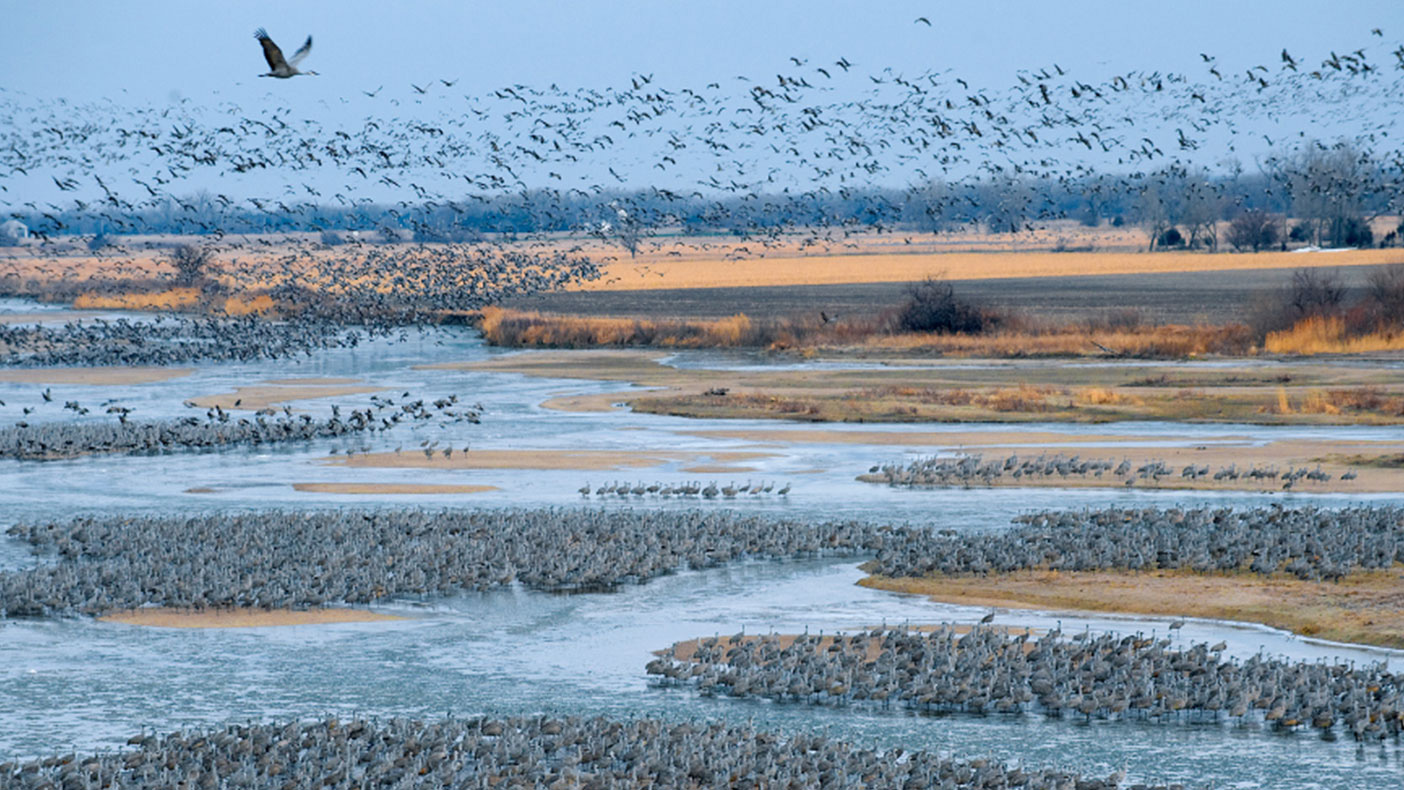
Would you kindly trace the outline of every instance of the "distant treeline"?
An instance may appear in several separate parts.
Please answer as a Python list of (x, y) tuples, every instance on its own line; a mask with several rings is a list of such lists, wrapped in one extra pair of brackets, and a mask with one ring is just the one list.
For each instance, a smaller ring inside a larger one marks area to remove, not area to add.
[(688, 234), (765, 235), (797, 228), (849, 228), (938, 232), (975, 225), (996, 233), (1015, 233), (1052, 219), (1076, 219), (1088, 225), (1133, 223), (1146, 229), (1152, 247), (1177, 225), (1190, 245), (1218, 246), (1215, 223), (1252, 211), (1305, 221), (1314, 241), (1339, 243), (1337, 231), (1362, 218), (1399, 213), (1404, 184), (1398, 163), (1378, 160), (1343, 143), (1329, 147), (1317, 144), (1259, 163), (1258, 173), (1218, 172), (1171, 167), (1145, 173), (1045, 175), (1011, 174), (1003, 178), (954, 181), (927, 180), (905, 189), (862, 187), (722, 197), (657, 189), (591, 193), (580, 190), (534, 189), (488, 196), (470, 195), (460, 201), (428, 200), (419, 205), (365, 204), (347, 207), (253, 199), (238, 204), (204, 193), (186, 197), (157, 197), (136, 211), (119, 211), (99, 203), (80, 210), (14, 213), (35, 235), (219, 234), (374, 231), (427, 241), (470, 241), (546, 233), (575, 232), (613, 239), (632, 249), (640, 238), (668, 228)]

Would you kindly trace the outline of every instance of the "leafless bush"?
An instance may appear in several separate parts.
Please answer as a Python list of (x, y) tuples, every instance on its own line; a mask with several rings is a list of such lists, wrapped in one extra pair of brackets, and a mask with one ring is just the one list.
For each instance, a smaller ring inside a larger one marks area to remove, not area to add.
[(1323, 316), (1339, 313), (1346, 293), (1337, 273), (1305, 268), (1294, 271), (1289, 289), (1289, 306), (1298, 313), (1297, 318), (1311, 316)]
[(1367, 294), (1368, 308), (1377, 322), (1383, 325), (1398, 327), (1404, 324), (1404, 264), (1394, 264), (1376, 269), (1368, 279)]
[(953, 286), (948, 282), (935, 278), (928, 278), (922, 282), (909, 285), (905, 290), (906, 300), (899, 308), (894, 318), (894, 327), (897, 331), (906, 332), (956, 334), (977, 334), (986, 330), (994, 323), (994, 317), (990, 314), (956, 295)]

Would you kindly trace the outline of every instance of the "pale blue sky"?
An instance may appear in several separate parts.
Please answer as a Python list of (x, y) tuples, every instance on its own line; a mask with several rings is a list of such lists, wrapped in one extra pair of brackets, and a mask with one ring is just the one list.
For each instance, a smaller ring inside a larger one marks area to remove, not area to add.
[[(474, 93), (513, 83), (599, 86), (624, 80), (632, 72), (651, 72), (672, 85), (719, 80), (741, 74), (772, 76), (795, 56), (829, 64), (842, 55), (867, 70), (889, 66), (908, 73), (951, 67), (970, 81), (1007, 85), (1017, 69), (1053, 62), (1089, 72), (1088, 79), (1131, 68), (1188, 71), (1199, 66), (1198, 52), (1209, 52), (1233, 70), (1260, 62), (1274, 68), (1281, 47), (1310, 58), (1370, 43), (1369, 28), (1382, 27), (1393, 41), (1404, 37), (1404, 3), (1397, 0), (1187, 0), (1147, 2), (1095, 0), (858, 3), (854, 2), (652, 2), (633, 0), (602, 2), (396, 2), (349, 0), (330, 2), (26, 2), (5, 3), (5, 47), (0, 47), (0, 69), (5, 87), (39, 96), (75, 99), (128, 95), (144, 102), (176, 94), (199, 101), (214, 95), (242, 98), (270, 89), (252, 32), (262, 25), (289, 52), (311, 33), (316, 43), (307, 64), (323, 76), (276, 89), (326, 97), (385, 84), (388, 94), (434, 78), (461, 79), (458, 89)], [(918, 15), (930, 18), (932, 27), (912, 22)]]

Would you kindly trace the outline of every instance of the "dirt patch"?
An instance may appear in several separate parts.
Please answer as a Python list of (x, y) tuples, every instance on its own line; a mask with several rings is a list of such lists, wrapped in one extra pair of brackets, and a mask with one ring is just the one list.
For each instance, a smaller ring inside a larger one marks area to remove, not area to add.
[(111, 622), (138, 626), (172, 628), (234, 628), (313, 625), (359, 622), (400, 621), (408, 618), (361, 609), (341, 608), (325, 608), (302, 610), (220, 609), (201, 611), (160, 607), (151, 607), (110, 613), (97, 619), (102, 622)]
[(357, 483), (307, 482), (291, 484), (294, 490), (302, 492), (341, 494), (402, 494), (415, 495), (468, 494), (499, 490), (497, 486), (485, 485), (409, 484), (397, 483)]
[(590, 471), (656, 467), (675, 462), (705, 461), (724, 463), (773, 456), (768, 453), (739, 451), (735, 452), (697, 453), (658, 451), (641, 452), (593, 450), (472, 450), (468, 452), (455, 451), (446, 457), (436, 448), (430, 455), (418, 450), (404, 450), (400, 452), (360, 454), (349, 457), (333, 457), (326, 459), (327, 464), (372, 468), (421, 468), (466, 470), (474, 469), (575, 470)]
[(1170, 571), (1140, 572), (1069, 572), (1027, 571), (979, 577), (929, 577), (914, 579), (871, 576), (859, 582), (864, 586), (897, 592), (927, 595), (938, 601), (971, 606), (1112, 612), (1221, 619), (1262, 624), (1325, 640), (1404, 648), (1404, 574), (1397, 570), (1357, 572), (1338, 582), (1308, 582), (1289, 577), (1265, 577), (1254, 574), (1212, 575)]
[(0, 370), (0, 382), (97, 386), (122, 386), (160, 382), (187, 376), (194, 372), (191, 368), (141, 367), (93, 367), (89, 368), (37, 368)]

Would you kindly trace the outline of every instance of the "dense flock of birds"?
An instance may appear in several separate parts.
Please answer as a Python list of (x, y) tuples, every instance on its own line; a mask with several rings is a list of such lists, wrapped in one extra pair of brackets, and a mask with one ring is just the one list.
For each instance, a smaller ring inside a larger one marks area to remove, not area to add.
[[(423, 787), (597, 789), (732, 787), (741, 790), (794, 787), (973, 790), (1105, 790), (1123, 786), (1121, 773), (1102, 779), (1057, 769), (1010, 766), (988, 758), (961, 760), (921, 751), (868, 749), (820, 734), (778, 735), (739, 724), (540, 717), (450, 719), (430, 722), (401, 719), (379, 721), (326, 719), (318, 721), (242, 725), (133, 736), (128, 750), (87, 756), (72, 754), (21, 763), (0, 763), (0, 790), (84, 790), (109, 787), (268, 790), (347, 790), (370, 787), (398, 790)], [(1131, 790), (1153, 790), (1138, 783)]]
[(592, 494), (597, 498), (613, 496), (620, 498), (673, 497), (712, 499), (734, 499), (740, 496), (756, 497), (774, 494), (779, 497), (789, 496), (792, 486), (789, 482), (777, 489), (773, 481), (747, 481), (739, 486), (734, 480), (720, 485), (715, 479), (704, 484), (701, 480), (678, 482), (638, 482), (615, 481), (592, 488), (588, 482), (577, 490), (586, 499)]
[[(161, 420), (131, 420), (131, 408), (112, 404), (105, 412), (117, 414), (116, 421), (71, 421), (17, 422), (14, 426), (0, 428), (0, 457), (22, 460), (56, 460), (92, 454), (117, 453), (148, 455), (177, 451), (260, 446), (269, 444), (343, 437), (389, 430), (400, 424), (439, 419), (444, 424), (480, 421), (481, 405), (459, 404), (457, 394), (433, 400), (411, 398), (407, 391), (399, 402), (389, 397), (375, 397), (365, 409), (349, 409), (344, 417), (339, 406), (333, 405), (327, 418), (316, 418), (284, 406), (281, 411), (269, 407), (255, 411), (251, 416), (237, 416), (216, 404), (201, 417), (195, 415)], [(91, 409), (71, 400), (65, 407), (81, 416)], [(52, 397), (46, 389), (42, 396), (47, 399)]]
[(60, 523), (16, 525), (8, 533), (59, 559), (29, 569), (0, 573), (0, 617), (27, 617), (81, 613), (94, 614), (142, 606), (303, 608), (330, 603), (364, 604), (396, 596), (441, 596), (518, 584), (555, 593), (607, 590), (689, 568), (705, 568), (740, 559), (870, 554), (880, 545), (884, 529), (853, 522), (814, 524), (764, 519), (723, 512), (656, 512), (567, 509), (521, 510), (458, 510), (385, 509), (369, 511), (263, 511), (209, 515), (99, 516)]
[(676, 657), (677, 645), (649, 663), (646, 670), (666, 683), (688, 683), (703, 693), (838, 705), (858, 703), (928, 712), (1022, 713), (1127, 719), (1260, 720), (1281, 728), (1343, 729), (1360, 741), (1378, 742), (1404, 732), (1404, 679), (1383, 666), (1284, 661), (1257, 655), (1242, 661), (1221, 656), (1224, 645), (1195, 644), (1177, 649), (1169, 637), (1077, 634), (1065, 638), (1058, 630), (1036, 637), (1027, 632), (1014, 634), (997, 627), (974, 626), (967, 634), (943, 625), (928, 632), (878, 629), (845, 636), (800, 635), (789, 641), (776, 635), (702, 639), (685, 661)]
[(0, 611), (12, 617), (102, 612), (151, 604), (184, 607), (305, 607), (333, 603), (362, 604), (393, 596), (449, 595), (519, 583), (546, 591), (595, 591), (643, 581), (684, 568), (704, 568), (744, 558), (783, 558), (823, 554), (876, 556), (872, 570), (888, 577), (999, 573), (1034, 568), (1066, 571), (1182, 569), (1204, 572), (1288, 573), (1305, 580), (1335, 580), (1357, 570), (1388, 569), (1404, 561), (1404, 510), (1389, 506), (1331, 509), (1273, 508), (1121, 509), (1046, 512), (1018, 518), (1013, 529), (962, 534), (949, 529), (879, 526), (863, 522), (810, 523), (745, 516), (729, 512), (558, 509), (486, 510), (263, 511), (198, 515), (83, 517), (70, 522), (14, 525), (8, 533), (59, 560), (0, 575)]
[[(975, 454), (952, 457), (933, 456), (914, 459), (904, 464), (892, 463), (872, 466), (860, 479), (899, 486), (928, 487), (991, 485), (998, 483), (1033, 483), (1074, 479), (1118, 479), (1126, 486), (1199, 481), (1236, 484), (1241, 480), (1260, 486), (1279, 485), (1283, 491), (1304, 483), (1326, 483), (1335, 478), (1320, 467), (1289, 467), (1282, 469), (1273, 465), (1251, 465), (1241, 468), (1235, 463), (1213, 469), (1204, 464), (1173, 465), (1157, 458), (1134, 465), (1128, 458), (1116, 464), (1106, 459), (1088, 459), (1060, 454), (1031, 456), (1012, 455), (988, 460)], [(1358, 475), (1353, 469), (1340, 475), (1342, 481), (1354, 480)]]
[(1069, 571), (1183, 569), (1199, 572), (1247, 571), (1265, 575), (1284, 572), (1305, 580), (1337, 580), (1354, 571), (1389, 569), (1404, 561), (1404, 509), (1392, 506), (1340, 508), (1274, 506), (1247, 508), (1115, 508), (1042, 512), (1018, 517), (1014, 529), (965, 535), (942, 529), (923, 541), (887, 542), (876, 558), (875, 572), (896, 578), (934, 574), (987, 574), (1029, 569)]
[(0, 324), (0, 365), (11, 367), (92, 366), (163, 366), (205, 362), (243, 362), (259, 360), (304, 358), (319, 350), (331, 348), (355, 348), (367, 337), (367, 332), (310, 321), (267, 321), (254, 318), (196, 318), (187, 316), (159, 315), (146, 320), (96, 318), (60, 324)]

